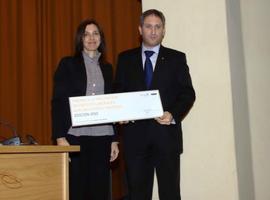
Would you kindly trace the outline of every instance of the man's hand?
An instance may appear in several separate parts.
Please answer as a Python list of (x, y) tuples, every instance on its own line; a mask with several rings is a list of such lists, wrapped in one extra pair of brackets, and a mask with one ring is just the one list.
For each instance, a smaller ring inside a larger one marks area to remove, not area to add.
[(111, 145), (111, 153), (110, 162), (112, 162), (117, 158), (119, 153), (118, 142), (112, 142)]
[(160, 117), (154, 119), (160, 124), (165, 125), (170, 125), (173, 119), (172, 114), (170, 112), (166, 111), (165, 111), (163, 115)]

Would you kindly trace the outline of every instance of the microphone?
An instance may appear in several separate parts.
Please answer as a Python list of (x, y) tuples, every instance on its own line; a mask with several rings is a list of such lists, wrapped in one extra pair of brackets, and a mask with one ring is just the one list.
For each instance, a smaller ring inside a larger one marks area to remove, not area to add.
[(9, 123), (3, 120), (0, 120), (0, 125), (1, 125), (7, 128), (12, 131), (13, 135), (14, 136), (1, 142), (3, 146), (4, 145), (14, 145), (16, 146), (21, 144), (21, 140), (19, 136), (18, 137), (17, 132), (15, 128)]
[(27, 133), (26, 138), (28, 142), (28, 144), (33, 145), (38, 145), (37, 141), (34, 139), (34, 137), (28, 134)]

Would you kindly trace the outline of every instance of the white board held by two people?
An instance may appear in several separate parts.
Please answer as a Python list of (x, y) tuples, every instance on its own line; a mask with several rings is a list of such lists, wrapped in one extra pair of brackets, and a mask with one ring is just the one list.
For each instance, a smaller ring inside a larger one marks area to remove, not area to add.
[(161, 102), (160, 95), (158, 90), (149, 90), (145, 91), (133, 92), (118, 93), (98, 95), (88, 96), (69, 97), (72, 125), (73, 127), (80, 126), (100, 124), (111, 123), (123, 121), (129, 121), (145, 119), (149, 119), (159, 117), (163, 115), (163, 110)]

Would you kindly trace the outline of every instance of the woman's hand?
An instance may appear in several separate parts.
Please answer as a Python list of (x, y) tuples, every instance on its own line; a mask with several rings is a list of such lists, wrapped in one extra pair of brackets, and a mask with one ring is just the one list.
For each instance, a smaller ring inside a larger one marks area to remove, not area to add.
[(131, 121), (122, 121), (118, 122), (120, 125), (127, 124), (131, 122), (134, 123), (136, 122), (133, 120)]
[(62, 138), (58, 138), (56, 139), (57, 145), (62, 146), (70, 146), (69, 142), (67, 141), (65, 137), (60, 137)]
[(113, 162), (118, 156), (119, 152), (118, 143), (120, 142), (112, 142), (111, 145), (111, 153), (110, 162)]

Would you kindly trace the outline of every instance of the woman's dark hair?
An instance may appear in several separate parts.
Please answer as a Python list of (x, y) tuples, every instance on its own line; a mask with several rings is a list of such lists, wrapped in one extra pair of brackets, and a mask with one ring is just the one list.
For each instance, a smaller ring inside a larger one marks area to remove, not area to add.
[(97, 22), (95, 20), (91, 19), (86, 19), (80, 23), (77, 29), (76, 35), (75, 38), (75, 56), (80, 56), (83, 50), (83, 39), (85, 32), (86, 26), (89, 25), (94, 24), (97, 28), (100, 34), (100, 44), (98, 48), (98, 50), (101, 54), (100, 59), (99, 57), (99, 62), (103, 64), (107, 63), (106, 59), (105, 58), (105, 48), (106, 50), (105, 38), (104, 34), (101, 28)]

